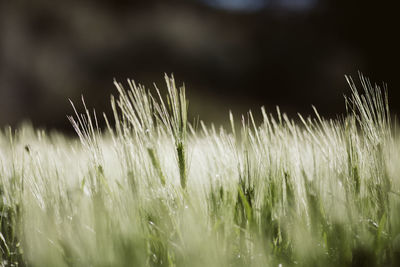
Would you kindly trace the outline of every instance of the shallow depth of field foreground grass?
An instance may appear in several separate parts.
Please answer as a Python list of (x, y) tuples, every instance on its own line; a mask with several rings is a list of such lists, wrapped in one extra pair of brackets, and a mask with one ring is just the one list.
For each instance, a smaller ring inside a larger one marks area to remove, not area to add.
[[(316, 113), (312, 118), (300, 118), (299, 123), (290, 120), (278, 110), (272, 116), (262, 108), (263, 124), (255, 125), (251, 112), (236, 121), (230, 116), (231, 129), (221, 129), (199, 123), (195, 125), (187, 123), (187, 105), (184, 88), (177, 89), (173, 78), (166, 77), (168, 96), (152, 95), (145, 89), (129, 81), (126, 90), (117, 82), (118, 96), (111, 99), (115, 117), (107, 118), (88, 110), (84, 104), (75, 104), (77, 114), (70, 119), (80, 138), (74, 139), (25, 127), (15, 131), (7, 128), (0, 132), (0, 266), (370, 266), (400, 266), (400, 140), (393, 129), (385, 93), (361, 77), (360, 91), (349, 78), (352, 94), (346, 100), (347, 114), (336, 120), (325, 120)], [(104, 118), (109, 128), (100, 132), (96, 123)]]

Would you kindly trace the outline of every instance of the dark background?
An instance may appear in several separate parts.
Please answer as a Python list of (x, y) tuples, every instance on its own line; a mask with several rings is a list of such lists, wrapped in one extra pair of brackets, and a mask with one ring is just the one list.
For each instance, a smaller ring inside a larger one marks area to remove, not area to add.
[(312, 103), (325, 117), (333, 117), (344, 112), (343, 94), (348, 94), (349, 90), (344, 78), (345, 73), (357, 77), (357, 70), (361, 71), (374, 82), (388, 84), (392, 112), (400, 111), (399, 91), (400, 79), (398, 73), (399, 63), (398, 46), (395, 42), (399, 34), (398, 9), (388, 1), (309, 0), (154, 0), (132, 1), (123, 0), (105, 1), (17, 1), (0, 0), (0, 126), (9, 125), (16, 126), (27, 118), (36, 126), (68, 131), (72, 129), (65, 116), (73, 112), (67, 98), (77, 102), (83, 93), (88, 105), (99, 111), (109, 112), (109, 95), (117, 93), (112, 84), (113, 78), (124, 82), (129, 77), (149, 88), (155, 81), (160, 88), (164, 88), (163, 73), (173, 73), (179, 84), (185, 82), (190, 103), (190, 114), (208, 121), (220, 122), (227, 120), (229, 108), (237, 115), (251, 109), (256, 112), (263, 105), (272, 112), (277, 104), (293, 118), (299, 112), (306, 115), (312, 113)]

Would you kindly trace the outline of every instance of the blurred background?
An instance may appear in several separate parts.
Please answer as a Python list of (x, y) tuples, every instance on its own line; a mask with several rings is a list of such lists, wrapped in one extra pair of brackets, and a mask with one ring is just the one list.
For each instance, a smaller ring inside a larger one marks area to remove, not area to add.
[(165, 89), (163, 78), (164, 73), (173, 73), (179, 85), (185, 83), (190, 104), (190, 115), (199, 117), (207, 122), (213, 121), (219, 124), (227, 120), (230, 108), (236, 116), (252, 109), (257, 115), (261, 105), (273, 113), (276, 105), (294, 118), (297, 112), (307, 115), (312, 113), (311, 105), (315, 105), (324, 117), (334, 117), (344, 112), (343, 94), (348, 94), (349, 90), (344, 78), (345, 73), (357, 77), (357, 72), (361, 71), (377, 84), (387, 83), (393, 112), (400, 112), (399, 91), (400, 77), (398, 73), (399, 51), (396, 41), (399, 32), (398, 9), (386, 1), (312, 0), (182, 0), (44, 1), (0, 0), (0, 126), (8, 125), (17, 126), (23, 121), (29, 119), (35, 126), (68, 131), (73, 130), (66, 118), (66, 114), (73, 114), (68, 97), (78, 104), (81, 93), (85, 96), (88, 105), (99, 111), (110, 112), (109, 95), (117, 93), (112, 83), (114, 78), (122, 82), (130, 78), (150, 88), (155, 81), (159, 88)]

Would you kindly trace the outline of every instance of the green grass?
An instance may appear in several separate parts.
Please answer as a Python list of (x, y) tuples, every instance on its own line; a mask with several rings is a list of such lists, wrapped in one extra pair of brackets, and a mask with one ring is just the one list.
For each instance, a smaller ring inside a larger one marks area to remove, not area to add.
[(35, 130), (28, 125), (16, 130), (6, 128), (0, 132), (0, 266), (400, 266), (400, 140), (390, 116), (386, 92), (361, 76), (361, 92), (350, 78), (351, 95), (344, 100), (348, 113), (335, 120), (322, 118), (316, 111), (313, 117), (292, 120), (278, 110), (272, 115), (262, 109), (263, 123), (257, 126), (251, 113), (242, 116), (239, 123), (230, 113), (231, 130), (200, 124), (189, 124), (187, 117), (188, 106), (184, 88), (177, 88), (173, 77), (166, 77), (167, 97), (162, 97), (158, 88), (155, 95), (128, 80), (129, 91), (115, 81), (119, 96), (111, 98), (113, 118), (104, 117), (108, 126), (104, 131), (98, 128), (98, 116), (84, 105), (74, 108), (76, 114), (69, 118), (80, 139), (71, 139), (59, 134)]

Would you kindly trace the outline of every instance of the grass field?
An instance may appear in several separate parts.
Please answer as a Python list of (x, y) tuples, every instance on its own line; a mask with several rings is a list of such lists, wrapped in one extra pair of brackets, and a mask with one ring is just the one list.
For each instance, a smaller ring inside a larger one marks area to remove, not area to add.
[[(256, 125), (251, 112), (236, 120), (230, 114), (231, 129), (224, 129), (199, 123), (189, 123), (187, 119), (187, 102), (184, 88), (176, 88), (174, 78), (166, 76), (168, 97), (153, 94), (130, 81), (126, 84), (127, 90), (117, 83), (118, 95), (110, 100), (115, 114), (113, 118), (97, 115), (83, 104), (76, 104), (76, 114), (69, 118), (79, 137), (75, 139), (25, 126), (17, 130), (6, 128), (0, 134), (0, 266), (280, 266), (400, 266), (400, 140), (390, 116), (386, 92), (361, 76), (359, 90), (350, 78), (351, 95), (344, 100), (348, 113), (335, 120), (324, 119), (316, 112), (314, 117), (291, 120), (277, 109), (272, 115), (262, 108), (263, 124)], [(98, 121), (105, 119), (109, 129), (99, 130)]]

